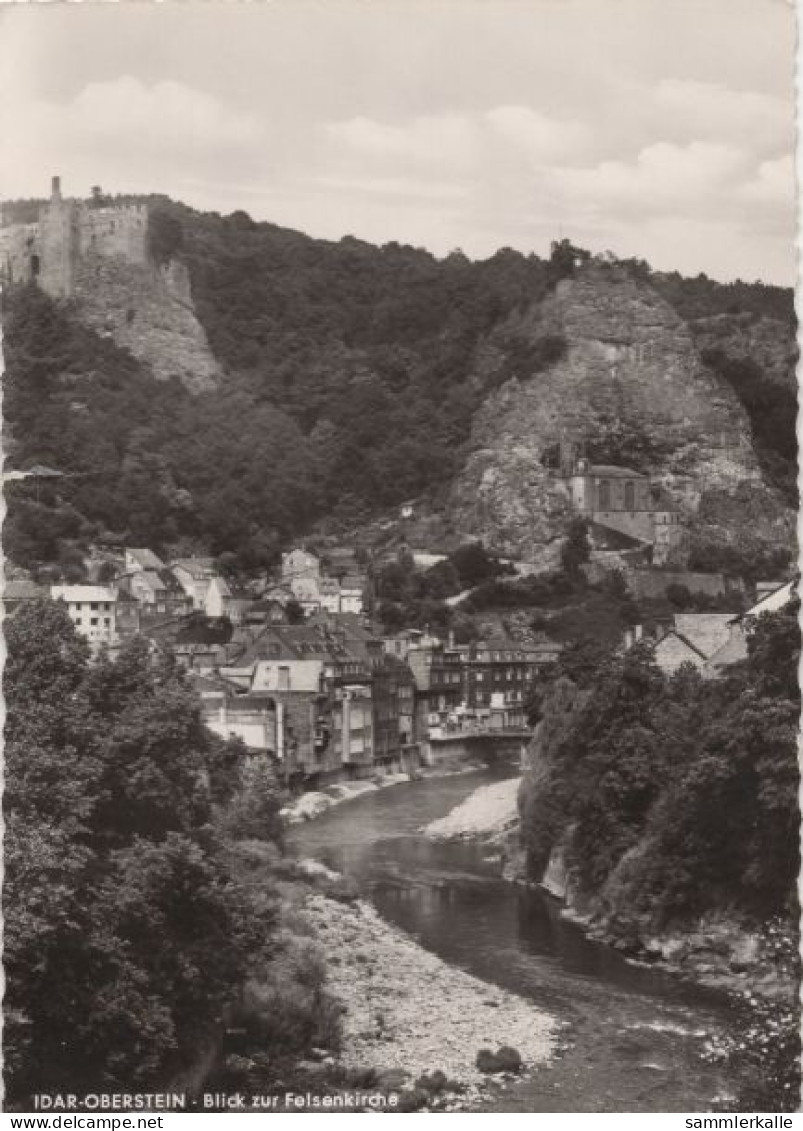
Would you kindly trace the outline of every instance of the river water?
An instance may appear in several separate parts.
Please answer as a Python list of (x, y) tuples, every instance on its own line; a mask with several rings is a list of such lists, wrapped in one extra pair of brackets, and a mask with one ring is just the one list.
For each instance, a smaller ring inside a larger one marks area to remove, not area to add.
[(578, 927), (560, 918), (558, 904), (549, 896), (502, 881), (499, 858), (490, 850), (467, 842), (436, 843), (421, 835), (422, 826), (450, 811), (491, 776), (484, 771), (391, 786), (342, 805), (291, 832), (291, 849), (352, 877), (381, 915), (449, 963), (532, 1000), (559, 1020), (562, 1049), (556, 1058), (527, 1079), (498, 1091), (490, 1102), (489, 1110), (535, 1112), (639, 1112), (710, 1111), (715, 1097), (732, 1096), (736, 1086), (721, 1069), (710, 1064), (702, 1055), (708, 1039), (724, 1031), (729, 1019), (724, 1004), (701, 991), (682, 986), (668, 974), (629, 961), (608, 947), (587, 940)]

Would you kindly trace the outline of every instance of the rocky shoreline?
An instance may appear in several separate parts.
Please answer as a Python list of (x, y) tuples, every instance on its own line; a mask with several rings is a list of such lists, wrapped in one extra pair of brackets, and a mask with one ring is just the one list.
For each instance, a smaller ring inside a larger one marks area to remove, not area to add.
[(495, 842), (502, 838), (518, 824), (517, 796), (521, 778), (515, 777), (481, 786), (447, 815), (432, 822), (422, 831), (431, 839), (470, 839), (479, 838), (487, 842)]
[[(304, 912), (326, 957), (329, 991), (343, 1003), (343, 1040), (337, 1061), (350, 1073), (368, 1073), (378, 1090), (397, 1091), (410, 1109), (466, 1110), (482, 1100), (490, 1084), (527, 1073), (548, 1059), (556, 1047), (557, 1021), (525, 999), (479, 979), (445, 963), (402, 932), (386, 923), (371, 906), (361, 901), (341, 902), (316, 892), (306, 897)], [(516, 1053), (521, 1061), (499, 1059), (477, 1058), (483, 1049), (494, 1058), (502, 1048)]]
[(585, 901), (577, 906), (560, 851), (554, 853), (541, 882), (535, 883), (526, 876), (518, 834), (517, 792), (521, 777), (481, 786), (446, 816), (428, 825), (423, 832), (434, 838), (471, 838), (501, 849), (505, 861), (504, 876), (513, 883), (540, 888), (563, 904), (561, 916), (580, 926), (589, 938), (621, 953), (628, 961), (653, 967), (706, 990), (740, 996), (750, 993), (783, 1000), (796, 993), (796, 985), (764, 961), (759, 933), (721, 914), (708, 917), (689, 927), (658, 934), (646, 924), (624, 924), (608, 919)]
[(482, 768), (479, 764), (466, 762), (458, 767), (425, 767), (412, 773), (402, 772), (378, 774), (371, 778), (336, 782), (320, 790), (303, 793), (287, 804), (280, 812), (288, 826), (315, 819), (334, 807), (360, 797), (394, 785), (403, 784), (432, 777), (443, 777), (472, 772)]

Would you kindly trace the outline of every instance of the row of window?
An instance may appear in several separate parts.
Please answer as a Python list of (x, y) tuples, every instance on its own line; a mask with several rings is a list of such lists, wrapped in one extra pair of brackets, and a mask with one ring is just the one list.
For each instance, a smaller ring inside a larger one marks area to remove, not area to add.
[(474, 673), (475, 682), (483, 682), (487, 674), (493, 682), (520, 681), (529, 681), (533, 679), (535, 674), (532, 670), (514, 669), (509, 668), (504, 671), (492, 669), (489, 673), (479, 670)]

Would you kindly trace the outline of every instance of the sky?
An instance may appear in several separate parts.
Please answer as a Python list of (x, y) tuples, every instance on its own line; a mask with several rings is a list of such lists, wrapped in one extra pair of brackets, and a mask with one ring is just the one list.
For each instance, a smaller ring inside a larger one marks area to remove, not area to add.
[(224, 212), (243, 209), (253, 216), (333, 240), (349, 234), (380, 244), (395, 240), (446, 254), (456, 248), (482, 259), (505, 246), (545, 256), (554, 238), (567, 237), (583, 247), (646, 259), (654, 268), (790, 285), (795, 279), (794, 92), (795, 20), (791, 0), (319, 0), (190, 0), (99, 2), (0, 4), (0, 199), (47, 195), (51, 174), (60, 174), (66, 195), (86, 196), (94, 183), (111, 192), (162, 192), (201, 209)]

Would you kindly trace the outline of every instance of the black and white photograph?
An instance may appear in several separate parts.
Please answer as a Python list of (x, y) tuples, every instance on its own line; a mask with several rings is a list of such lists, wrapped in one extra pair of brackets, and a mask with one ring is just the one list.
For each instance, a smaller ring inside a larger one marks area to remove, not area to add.
[(0, 3), (0, 298), (3, 482), (3, 1116), (6, 1128), (179, 1128), (200, 1115), (431, 1114), (534, 1114), (548, 1131), (562, 1115), (651, 1114), (681, 1128), (791, 1127), (801, 1107), (798, 496), (796, 57), (799, 15), (792, 0), (135, 0), (38, 3)]

